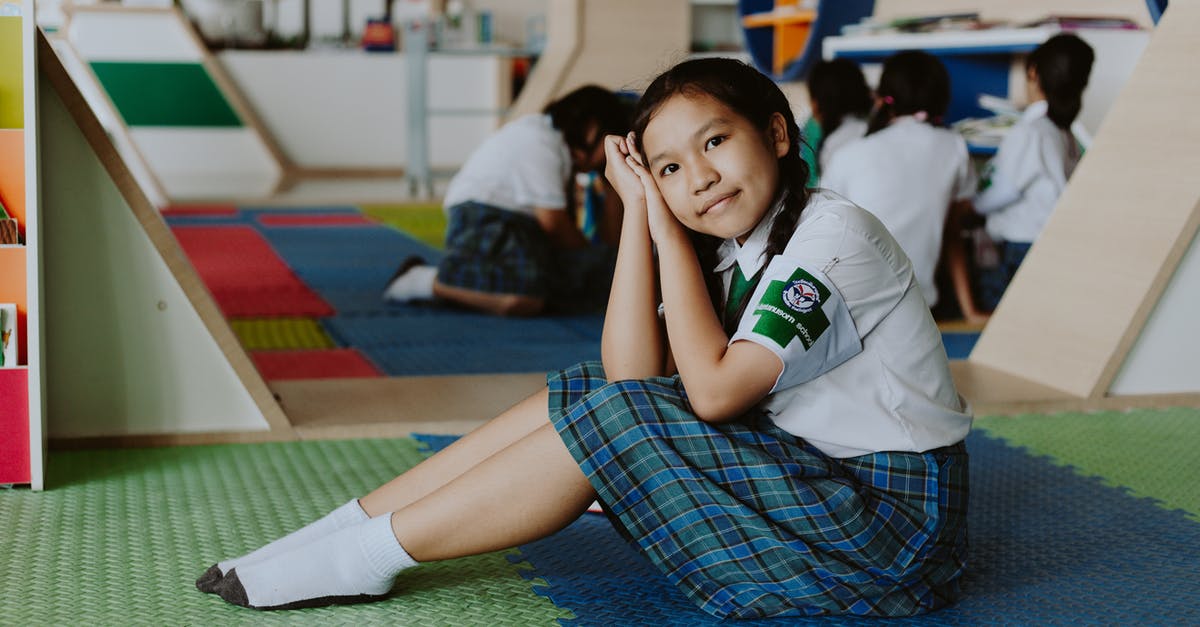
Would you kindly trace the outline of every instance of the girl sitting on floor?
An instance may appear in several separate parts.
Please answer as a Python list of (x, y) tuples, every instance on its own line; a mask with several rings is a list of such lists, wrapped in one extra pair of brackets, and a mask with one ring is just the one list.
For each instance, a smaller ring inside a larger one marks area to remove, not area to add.
[(575, 520), (598, 498), (611, 520), (689, 599), (714, 616), (737, 618), (839, 614), (900, 617), (932, 610), (955, 600), (966, 556), (967, 455), (963, 443), (972, 419), (953, 385), (941, 340), (904, 252), (871, 214), (835, 195), (811, 192), (789, 103), (771, 79), (737, 60), (706, 59), (683, 62), (656, 79), (641, 98), (632, 135), (606, 138), (607, 176), (625, 204), (621, 240), (602, 341), (602, 362), (580, 364), (549, 376), (547, 387), (395, 479), (311, 524), (248, 555), (214, 564), (196, 583), (232, 603), (266, 610), (381, 599), (390, 592), (396, 573), (427, 561), (451, 559), (516, 546), (553, 534)]
[(941, 119), (950, 104), (950, 80), (946, 67), (935, 57), (922, 51), (904, 51), (885, 59), (876, 94), (877, 105), (871, 117), (867, 135), (839, 150), (822, 173), (821, 186), (838, 193), (876, 215), (900, 244), (911, 260), (917, 280), (928, 306), (933, 307), (939, 302), (936, 276), (948, 214), (952, 204), (968, 202), (974, 193), (976, 182), (966, 143), (960, 135), (942, 126)]

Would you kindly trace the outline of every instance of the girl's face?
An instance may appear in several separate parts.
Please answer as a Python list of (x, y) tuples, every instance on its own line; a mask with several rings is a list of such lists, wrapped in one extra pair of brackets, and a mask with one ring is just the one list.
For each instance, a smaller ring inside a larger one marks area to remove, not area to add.
[(766, 130), (760, 129), (722, 103), (708, 96), (679, 94), (668, 99), (651, 118), (641, 138), (647, 165), (667, 205), (679, 221), (692, 230), (722, 238), (736, 237), (742, 243), (771, 207), (779, 185), (778, 159), (787, 154), (789, 146), (786, 124), (782, 114), (774, 114)]

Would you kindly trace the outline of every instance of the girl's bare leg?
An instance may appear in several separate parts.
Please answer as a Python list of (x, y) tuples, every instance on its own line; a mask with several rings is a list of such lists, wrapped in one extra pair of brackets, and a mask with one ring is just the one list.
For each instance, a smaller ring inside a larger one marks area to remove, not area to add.
[(439, 489), (392, 514), (392, 529), (401, 544), (416, 561), (444, 560), (512, 547), (550, 535), (578, 518), (596, 498), (595, 492), (552, 425), (548, 423), (474, 466)]
[(474, 309), (501, 316), (531, 316), (539, 314), (545, 306), (545, 299), (517, 294), (502, 294), (471, 290), (455, 286), (447, 285), (435, 280), (433, 287), (433, 293), (436, 298), (453, 302)]
[(435, 491), (479, 464), (494, 454), (549, 423), (548, 412), (548, 390), (543, 388), (429, 458), (358, 500), (364, 511), (371, 517), (399, 510)]

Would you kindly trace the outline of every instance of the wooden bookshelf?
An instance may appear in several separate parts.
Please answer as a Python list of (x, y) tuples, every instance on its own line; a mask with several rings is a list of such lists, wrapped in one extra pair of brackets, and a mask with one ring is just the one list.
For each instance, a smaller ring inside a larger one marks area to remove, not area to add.
[(16, 220), (19, 242), (0, 245), (0, 303), (16, 305), (16, 334), (8, 340), (16, 344), (15, 363), (8, 357), (0, 367), (0, 484), (27, 484), (37, 491), (43, 488), (44, 451), (45, 447), (42, 384), (43, 378), (40, 297), (40, 252), (37, 150), (36, 56), (34, 52), (33, 0), (24, 0), (19, 16), (0, 16), (0, 199), (7, 214)]

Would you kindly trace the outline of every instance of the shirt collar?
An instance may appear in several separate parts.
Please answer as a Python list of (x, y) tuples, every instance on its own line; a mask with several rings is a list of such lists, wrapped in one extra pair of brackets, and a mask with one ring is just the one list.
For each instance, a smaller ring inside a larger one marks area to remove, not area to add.
[(1046, 116), (1048, 112), (1048, 102), (1045, 100), (1039, 100), (1039, 101), (1029, 104), (1024, 110), (1021, 115), (1021, 119), (1024, 121), (1029, 121), (1041, 117)]
[(766, 260), (763, 258), (772, 226), (776, 217), (783, 207), (785, 197), (781, 195), (772, 207), (759, 222), (746, 240), (744, 244), (738, 244), (735, 238), (728, 238), (718, 247), (717, 254), (718, 262), (713, 272), (720, 273), (730, 268), (736, 261), (744, 277), (750, 277), (754, 275)]

